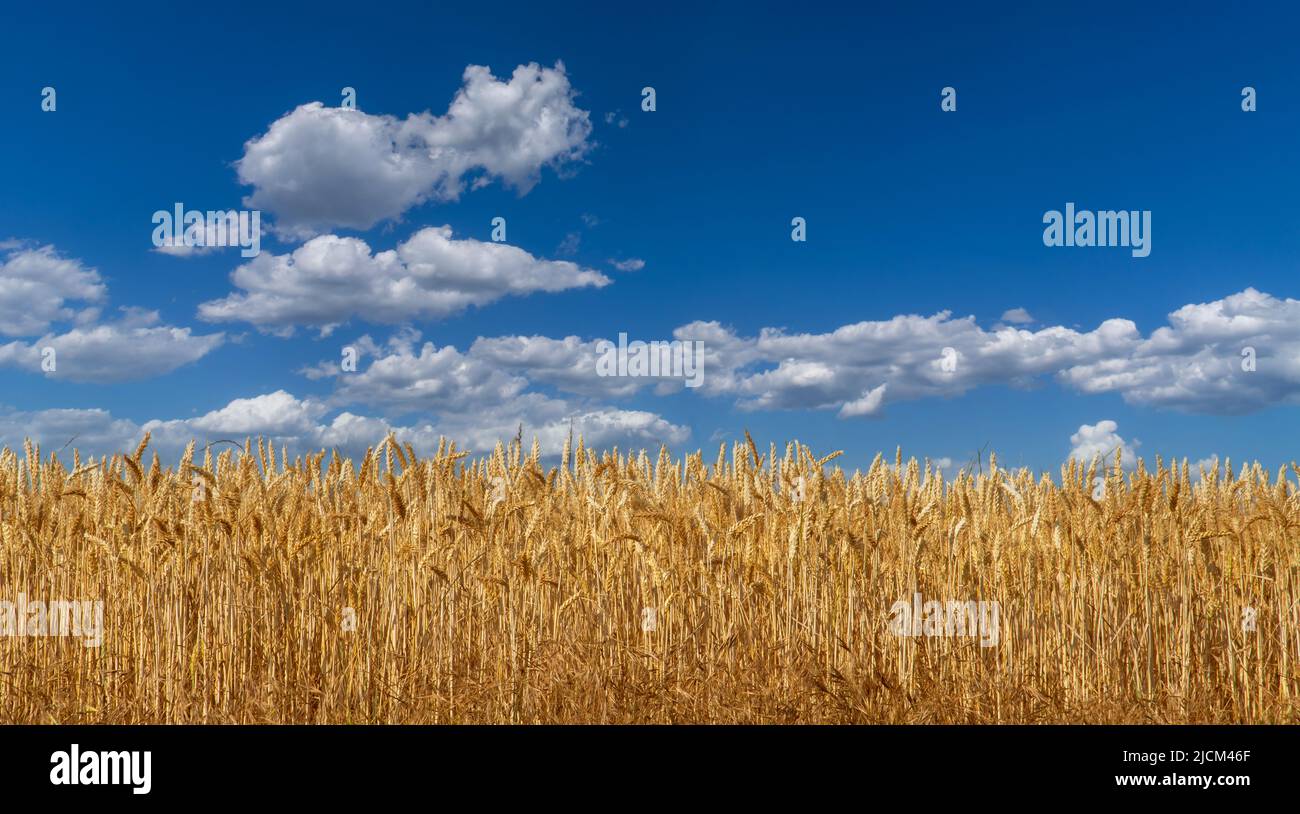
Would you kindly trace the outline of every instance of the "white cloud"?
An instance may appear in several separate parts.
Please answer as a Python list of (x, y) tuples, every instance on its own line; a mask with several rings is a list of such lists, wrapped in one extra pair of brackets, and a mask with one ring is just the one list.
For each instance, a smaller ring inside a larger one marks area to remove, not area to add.
[[(1248, 289), (1220, 300), (1181, 307), (1169, 315), (1169, 324), (1144, 337), (1130, 319), (1110, 318), (1089, 332), (1055, 325), (1032, 330), (1001, 324), (985, 330), (972, 317), (956, 318), (946, 311), (927, 317), (907, 315), (843, 326), (827, 333), (788, 334), (781, 328), (762, 328), (756, 336), (742, 336), (716, 322), (695, 322), (675, 330), (676, 338), (703, 340), (706, 348), (705, 380), (698, 392), (708, 395), (734, 395), (741, 409), (835, 409), (845, 418), (877, 411), (891, 402), (933, 397), (952, 397), (983, 385), (1031, 387), (1050, 377), (1083, 393), (1120, 393), (1127, 402), (1208, 414), (1244, 413), (1281, 403), (1300, 403), (1300, 303)], [(877, 397), (866, 398), (886, 383), (889, 387)]]
[(1149, 338), (1136, 342), (1128, 353), (1106, 356), (1061, 372), (1062, 380), (1085, 393), (1119, 392), (1129, 402), (1212, 414), (1242, 414), (1273, 404), (1300, 402), (1300, 300), (1278, 299), (1250, 288), (1220, 300), (1183, 306), (1168, 316), (1170, 324), (1154, 331)]
[(463, 414), (448, 418), (439, 428), (476, 450), (489, 450), (498, 439), (513, 437), (521, 424), (526, 439), (537, 436), (544, 454), (555, 455), (560, 452), (571, 426), (575, 440), (581, 435), (588, 446), (656, 449), (660, 444), (680, 445), (690, 437), (690, 428), (673, 424), (653, 412), (600, 407), (578, 407), (564, 400), (550, 398), (538, 393), (528, 393), (511, 403), (479, 414)]
[(526, 378), (533, 382), (553, 385), (566, 392), (584, 395), (615, 397), (628, 396), (647, 386), (661, 384), (660, 380), (646, 378), (597, 376), (598, 340), (585, 341), (575, 336), (555, 339), (539, 336), (507, 336), (492, 338), (478, 338), (468, 351), (471, 357)]
[(1100, 465), (1108, 467), (1112, 464), (1116, 450), (1121, 450), (1121, 466), (1125, 469), (1131, 469), (1137, 464), (1134, 449), (1138, 444), (1137, 440), (1131, 444), (1118, 435), (1116, 422), (1112, 420), (1103, 420), (1094, 425), (1081, 425), (1076, 433), (1071, 436), (1070, 441), (1073, 446), (1068, 457), (1075, 459), (1086, 465), (1090, 465), (1094, 458), (1100, 457)]
[[(928, 317), (905, 315), (886, 320), (855, 323), (823, 334), (788, 334), (780, 328), (763, 328), (756, 337), (742, 337), (715, 322), (696, 322), (675, 330), (675, 337), (703, 340), (706, 351), (704, 394), (735, 394), (742, 409), (839, 409), (846, 418), (860, 414), (869, 406), (873, 412), (890, 402), (937, 396), (953, 396), (985, 384), (1029, 385), (1035, 378), (1110, 354), (1120, 354), (1138, 342), (1137, 328), (1127, 320), (1110, 320), (1088, 334), (1057, 326), (1033, 332), (1004, 326), (990, 332), (979, 327), (971, 316), (954, 320), (948, 311)], [(863, 396), (885, 384), (889, 387), (871, 400)], [(952, 370), (945, 366), (949, 347), (956, 363)]]
[[(53, 378), (79, 382), (105, 383), (137, 380), (159, 376), (201, 359), (224, 342), (224, 334), (194, 335), (189, 328), (141, 324), (140, 320), (128, 321), (72, 329), (62, 334), (49, 334), (30, 343), (16, 342), (0, 345), (0, 366), (8, 365)], [(54, 349), (55, 370), (46, 373), (41, 366), (46, 348)], [(147, 312), (147, 322), (156, 322), (157, 312)]]
[(293, 436), (312, 432), (317, 420), (327, 411), (325, 406), (311, 400), (298, 400), (282, 389), (273, 393), (253, 398), (237, 399), (222, 408), (186, 422), (195, 429), (217, 434), (287, 436)]
[(390, 353), (375, 359), (365, 370), (338, 375), (335, 402), (343, 404), (363, 404), (378, 407), (391, 415), (417, 411), (460, 412), (475, 416), (482, 409), (501, 404), (519, 396), (527, 386), (527, 380), (487, 361), (463, 354), (451, 346), (439, 348), (427, 342), (416, 352), (412, 336), (390, 341)]
[(151, 420), (141, 423), (118, 418), (103, 410), (48, 410), (24, 412), (0, 408), (0, 447), (21, 448), (24, 438), (31, 438), (50, 452), (67, 445), (85, 454), (102, 455), (132, 450), (146, 431), (153, 434), (153, 448), (168, 461), (176, 460), (192, 438), (200, 447), (227, 439), (241, 444), (247, 437), (262, 437), (294, 454), (333, 448), (357, 458), (392, 432), (426, 456), (433, 453), (441, 435), (478, 454), (489, 453), (497, 441), (512, 438), (522, 423), (525, 440), (537, 436), (544, 455), (558, 456), (571, 427), (575, 438), (581, 434), (588, 445), (656, 448), (660, 443), (681, 444), (689, 438), (689, 430), (648, 412), (601, 408), (577, 408), (537, 394), (528, 394), (509, 405), (454, 417), (444, 422), (403, 425), (344, 411), (327, 420), (328, 408), (317, 400), (298, 398), (282, 390), (236, 401), (194, 419)]
[(484, 305), (506, 296), (608, 285), (609, 277), (570, 262), (541, 260), (514, 246), (468, 239), (454, 240), (450, 226), (423, 228), (395, 249), (374, 253), (364, 240), (329, 235), (314, 238), (288, 255), (262, 254), (236, 269), (230, 277), (240, 292), (200, 305), (199, 316), (207, 321), (246, 321), (266, 330), (288, 334), (296, 325), (315, 325), (328, 331), (357, 316), (371, 322), (392, 324), (414, 320), (446, 317), (474, 305)]
[[(1171, 325), (1144, 337), (1130, 319), (1108, 319), (1089, 332), (1054, 325), (1032, 330), (1002, 325), (982, 329), (971, 317), (953, 318), (947, 311), (928, 317), (908, 315), (847, 325), (821, 334), (790, 334), (779, 328), (764, 328), (748, 338), (716, 322), (694, 322), (672, 331), (674, 339), (704, 343), (703, 381), (696, 394), (732, 398), (744, 410), (836, 410), (841, 419), (878, 415), (892, 403), (934, 397), (953, 397), (980, 386), (1034, 387), (1052, 379), (1083, 392), (1119, 392), (1127, 401), (1212, 414), (1259, 409), (1275, 403), (1300, 401), (1300, 301), (1283, 301), (1249, 290), (1217, 302), (1181, 308), (1170, 316)], [(662, 395), (681, 389), (658, 379), (596, 376), (597, 341), (577, 337), (501, 336), (478, 338), (466, 353), (432, 347), (423, 353), (454, 360), (481, 377), (494, 370), (502, 382), (545, 384), (567, 393), (608, 398), (628, 397), (650, 386)], [(388, 397), (396, 405), (456, 386), (445, 375), (430, 380), (411, 351), (380, 366), (388, 378), (369, 389), (376, 394), (375, 407)], [(1257, 370), (1242, 370), (1241, 348), (1249, 346), (1257, 353)]]
[[(956, 460), (949, 456), (943, 456), (941, 457), (929, 459), (936, 472), (942, 474), (946, 481), (953, 481), (967, 466), (968, 462), (964, 460)], [(970, 462), (972, 467), (974, 462)]]
[(609, 262), (616, 270), (623, 272), (632, 272), (642, 270), (645, 266), (645, 261), (638, 258), (630, 258), (628, 259), (619, 261), (611, 259)]
[(445, 115), (411, 114), (404, 119), (343, 108), (328, 108), (318, 102), (303, 105), (274, 122), (267, 132), (246, 142), (244, 155), (236, 164), (240, 182), (255, 187), (244, 204), (273, 213), (276, 230), (289, 237), (306, 238), (338, 226), (365, 230), (428, 200), (456, 200), (470, 178), (475, 188), (498, 178), (523, 194), (536, 184), (545, 165), (559, 168), (584, 157), (592, 127), (588, 112), (575, 107), (575, 93), (561, 63), (547, 69), (534, 63), (517, 67), (507, 81), (498, 80), (487, 67), (471, 65), (464, 70), (463, 83)]
[(141, 435), (138, 425), (129, 420), (115, 418), (107, 411), (100, 409), (50, 409), (30, 412), (18, 411), (0, 406), (0, 448), (22, 449), (23, 438), (30, 438), (44, 447), (43, 456), (66, 447), (68, 452), (61, 457), (65, 462), (71, 459), (71, 450), (76, 448), (90, 454), (100, 454), (111, 451), (120, 451), (137, 443)]
[(538, 337), (479, 338), (466, 353), (451, 346), (438, 347), (431, 343), (419, 344), (420, 334), (407, 328), (380, 346), (367, 335), (349, 344), (372, 362), (346, 374), (330, 359), (303, 371), (311, 378), (335, 378), (336, 388), (328, 402), (337, 409), (361, 404), (390, 417), (435, 414), (437, 430), (478, 448), (490, 447), (500, 438), (513, 436), (522, 423), (527, 436), (537, 435), (544, 449), (558, 451), (571, 426), (590, 443), (656, 446), (660, 443), (681, 443), (689, 437), (689, 428), (673, 424), (651, 412), (620, 409), (589, 401), (554, 398), (529, 389), (532, 384), (552, 384), (568, 392), (592, 396), (624, 396), (655, 382), (651, 380), (595, 376), (595, 344), (571, 337), (561, 340)]
[(1216, 453), (1189, 464), (1189, 473), (1194, 480), (1199, 482), (1202, 478), (1202, 470), (1207, 477), (1219, 462), (1219, 457)]
[(1034, 322), (1032, 317), (1026, 309), (1019, 307), (1005, 311), (1000, 318), (1004, 322), (1015, 324), (1025, 324)]
[(557, 247), (556, 253), (565, 256), (572, 256), (578, 252), (581, 242), (581, 235), (577, 232), (568, 232)]
[(68, 302), (101, 303), (106, 297), (107, 290), (96, 270), (85, 266), (79, 261), (62, 257), (52, 246), (26, 249), (20, 241), (7, 241), (3, 249), (11, 251), (0, 263), (0, 335), (15, 336), (33, 336), (46, 332), (54, 322), (69, 322), (79, 317), (92, 318), (97, 315), (97, 310), (73, 310)]
[[(33, 249), (14, 243), (0, 267), (0, 334), (39, 338), (0, 343), (0, 364), (59, 379), (82, 382), (118, 382), (158, 376), (202, 358), (224, 342), (224, 334), (194, 335), (190, 329), (161, 325), (158, 312), (126, 307), (117, 321), (102, 322), (99, 304), (107, 300), (107, 289), (96, 272), (74, 259), (63, 258), (52, 246)], [(53, 349), (54, 371), (44, 370), (45, 350)], [(52, 330), (55, 323), (72, 323), (61, 332)], [(74, 308), (70, 303), (80, 300), (86, 307)]]

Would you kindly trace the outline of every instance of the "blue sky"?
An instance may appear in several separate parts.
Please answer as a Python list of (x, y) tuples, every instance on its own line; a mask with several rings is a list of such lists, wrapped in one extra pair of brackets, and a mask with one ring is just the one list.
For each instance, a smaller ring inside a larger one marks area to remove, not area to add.
[[(1300, 87), (1292, 14), (1259, 7), (1089, 5), (1086, 14), (1036, 3), (983, 9), (697, 4), (638, 11), (605, 5), (415, 4), (381, 12), (316, 3), (307, 6), (116, 10), (7, 9), (0, 53), (0, 178), (0, 444), (19, 445), (24, 434), (101, 453), (148, 426), (166, 444), (264, 432), (296, 447), (366, 447), (392, 427), (421, 445), (445, 432), (479, 450), (521, 422), (549, 445), (573, 422), (597, 442), (708, 450), (748, 429), (761, 441), (797, 439), (861, 466), (881, 449), (961, 463), (986, 445), (1008, 463), (1054, 469), (1075, 449), (1127, 447), (1142, 456), (1257, 458), (1272, 468), (1297, 456), (1288, 434), (1300, 388), (1295, 149)], [(594, 376), (588, 344), (602, 338), (671, 339), (675, 333), (706, 342), (705, 386), (697, 390)], [(328, 240), (378, 256), (445, 225), (451, 233), (421, 294), (442, 303), (449, 274), (465, 308), (380, 300), (406, 273), (333, 257), (333, 274), (301, 262), (279, 279), (273, 263)], [(176, 257), (152, 246), (152, 213), (179, 202), (196, 209), (259, 208), (266, 233), (254, 264), (231, 248)], [(1045, 247), (1042, 216), (1069, 201), (1081, 209), (1150, 210), (1153, 250), (1142, 259), (1121, 248)], [(290, 287), (294, 319), (283, 318), (285, 290), (241, 288), (231, 274), (247, 263)], [(515, 255), (492, 255), (491, 219), (501, 216)], [(960, 353), (954, 376), (938, 377), (931, 368), (942, 346)], [(367, 347), (355, 375), (336, 370), (342, 347)], [(405, 123), (418, 145), (375, 147)], [(358, 111), (338, 112), (343, 86), (356, 88)], [(42, 347), (59, 349), (57, 371), (39, 369)], [(957, 89), (957, 111), (940, 110), (942, 87)], [(1242, 87), (1256, 88), (1258, 110), (1242, 112)], [(807, 241), (790, 240), (794, 216), (807, 219)], [(871, 409), (843, 409), (884, 385)], [(641, 110), (644, 86), (656, 88), (656, 111)], [(1255, 348), (1257, 369), (1242, 371), (1240, 351)], [(40, 109), (45, 86), (57, 90), (55, 111)], [(475, 97), (459, 113), (448, 109), (463, 90)], [(334, 140), (337, 124), (361, 141)]]

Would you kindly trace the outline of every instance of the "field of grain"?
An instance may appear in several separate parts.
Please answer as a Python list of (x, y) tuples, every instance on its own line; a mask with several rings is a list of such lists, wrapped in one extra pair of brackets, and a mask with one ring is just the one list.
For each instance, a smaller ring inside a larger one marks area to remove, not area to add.
[[(715, 459), (588, 450), (579, 441), (552, 465), (517, 441), (476, 459), (448, 444), (426, 459), (390, 439), (359, 462), (324, 453), (292, 461), (259, 443), (211, 448), (165, 468), (145, 440), (133, 455), (66, 463), (33, 447), (0, 453), (0, 600), (39, 596), (104, 602), (101, 646), (56, 636), (0, 635), (0, 721), (40, 723), (467, 722), (1295, 722), (1299, 716), (1300, 497), (1291, 472), (1225, 465), (1200, 478), (1184, 464), (1129, 472), (1071, 464), (1053, 477), (999, 468), (994, 459), (952, 481), (902, 456), (850, 473), (798, 444), (760, 449), (751, 441), (722, 448)], [(1000, 634), (994, 647), (968, 637), (899, 637), (889, 626), (891, 605), (915, 595), (1000, 603)]]

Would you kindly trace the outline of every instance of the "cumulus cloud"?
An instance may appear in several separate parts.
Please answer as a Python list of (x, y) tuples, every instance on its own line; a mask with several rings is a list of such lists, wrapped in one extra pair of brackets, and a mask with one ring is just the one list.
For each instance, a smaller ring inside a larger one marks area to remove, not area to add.
[(1085, 393), (1119, 392), (1127, 402), (1212, 414), (1243, 414), (1272, 404), (1300, 402), (1300, 300), (1277, 298), (1250, 288), (1215, 302), (1185, 305), (1169, 315), (1169, 325), (1155, 330), (1149, 338), (1136, 342), (1127, 354), (1104, 357), (1069, 368), (1060, 374), (1063, 381)]
[(432, 343), (425, 343), (417, 350), (414, 346), (414, 336), (403, 336), (392, 341), (386, 354), (377, 358), (365, 370), (339, 375), (335, 399), (339, 403), (371, 405), (395, 415), (418, 411), (461, 412), (473, 415), (483, 408), (504, 403), (519, 396), (528, 384), (527, 380), (487, 361), (460, 352), (453, 346), (438, 348)]
[(365, 230), (424, 202), (457, 200), (468, 183), (476, 188), (497, 179), (525, 194), (538, 182), (543, 166), (562, 168), (584, 157), (592, 128), (589, 113), (575, 106), (576, 95), (561, 63), (550, 69), (533, 63), (517, 67), (507, 81), (495, 78), (488, 67), (471, 65), (464, 70), (463, 84), (443, 116), (415, 112), (404, 119), (343, 108), (329, 108), (318, 102), (302, 105), (273, 123), (265, 133), (248, 141), (236, 166), (240, 182), (254, 187), (244, 204), (274, 214), (276, 230), (287, 237), (306, 238), (339, 226)]
[[(597, 375), (603, 340), (586, 340), (573, 336), (557, 339), (541, 336), (478, 337), (465, 352), (451, 346), (438, 347), (432, 343), (419, 344), (420, 332), (407, 328), (381, 345), (366, 335), (346, 345), (357, 353), (358, 370), (344, 374), (338, 360), (325, 360), (299, 371), (310, 379), (336, 378), (335, 402), (343, 404), (365, 404), (393, 414), (416, 410), (475, 410), (483, 406), (513, 400), (532, 386), (545, 385), (569, 394), (602, 399), (629, 397), (649, 387), (662, 396), (685, 387), (686, 377), (640, 377)], [(373, 359), (363, 370), (360, 360)]]
[(1114, 420), (1103, 420), (1094, 425), (1081, 425), (1076, 433), (1071, 436), (1070, 441), (1073, 446), (1068, 456), (1086, 465), (1091, 464), (1094, 458), (1100, 458), (1101, 465), (1108, 466), (1112, 463), (1116, 450), (1120, 450), (1122, 469), (1132, 469), (1136, 464), (1136, 455), (1133, 449), (1139, 444), (1136, 440), (1131, 444), (1127, 442), (1117, 433), (1118, 425)]
[(630, 396), (642, 388), (659, 382), (646, 378), (597, 376), (597, 362), (601, 354), (596, 350), (600, 340), (585, 341), (575, 336), (556, 339), (540, 336), (509, 336), (490, 338), (479, 337), (470, 347), (469, 355), (475, 359), (525, 377), (532, 382), (552, 385), (568, 393), (592, 396), (621, 397)]
[(873, 415), (889, 403), (931, 397), (953, 397), (979, 386), (1031, 387), (1050, 379), (1083, 393), (1118, 393), (1130, 403), (1208, 414), (1239, 414), (1281, 403), (1300, 403), (1300, 303), (1248, 289), (1217, 301), (1183, 306), (1169, 315), (1169, 324), (1144, 337), (1132, 320), (1112, 317), (1088, 332), (1055, 325), (1032, 330), (1000, 323), (986, 330), (971, 317), (956, 318), (946, 311), (931, 316), (905, 315), (843, 326), (827, 333), (790, 334), (779, 328), (764, 328), (754, 336), (742, 336), (717, 322), (696, 322), (677, 329), (676, 337), (703, 340), (707, 351), (702, 395), (733, 395), (743, 410), (836, 409), (843, 418)]
[(395, 249), (374, 253), (364, 240), (330, 235), (316, 237), (289, 254), (277, 255), (265, 252), (235, 270), (230, 279), (239, 290), (223, 299), (202, 303), (198, 315), (207, 321), (244, 321), (271, 332), (289, 333), (298, 325), (318, 326), (326, 332), (357, 316), (371, 322), (393, 324), (424, 318), (443, 318), (475, 305), (485, 305), (506, 296), (608, 285), (610, 278), (567, 261), (543, 261), (512, 245), (453, 238), (450, 226), (423, 228)]
[(1026, 309), (1019, 307), (1005, 311), (1000, 318), (1003, 322), (1015, 324), (1028, 324), (1034, 321), (1032, 317)]
[(236, 399), (226, 406), (184, 423), (198, 430), (220, 434), (249, 435), (264, 435), (280, 437), (298, 435), (312, 431), (316, 421), (327, 411), (324, 406), (312, 400), (300, 400), (281, 390), (274, 393), (253, 398)]
[(844, 418), (873, 414), (890, 402), (960, 394), (974, 387), (991, 384), (1026, 386), (1039, 377), (1109, 355), (1121, 355), (1138, 343), (1138, 329), (1128, 320), (1110, 320), (1086, 334), (1059, 326), (1030, 331), (1004, 326), (989, 331), (978, 326), (973, 317), (955, 318), (947, 311), (927, 317), (905, 314), (888, 320), (860, 322), (820, 334), (789, 334), (778, 328), (765, 328), (755, 337), (743, 337), (716, 322), (696, 322), (678, 329), (675, 336), (703, 340), (706, 351), (704, 394), (737, 396), (739, 407), (751, 410), (796, 409), (837, 409)]
[[(31, 336), (40, 334), (49, 329), (52, 323), (94, 318), (99, 312), (84, 305), (100, 303), (106, 299), (107, 290), (96, 270), (85, 266), (78, 260), (63, 257), (51, 246), (30, 248), (18, 241), (8, 241), (0, 249), (9, 251), (0, 264), (0, 335), (15, 336)], [(81, 309), (73, 309), (69, 303), (78, 301), (84, 304)]]
[[(780, 328), (766, 328), (746, 337), (717, 322), (694, 322), (672, 331), (674, 340), (704, 344), (703, 381), (696, 394), (731, 398), (743, 410), (835, 410), (841, 419), (878, 416), (892, 403), (933, 397), (950, 398), (980, 386), (1035, 387), (1051, 381), (1085, 393), (1118, 392), (1129, 402), (1210, 414), (1248, 411), (1277, 403), (1300, 401), (1300, 301), (1281, 301), (1249, 289), (1216, 302), (1182, 307), (1170, 315), (1170, 324), (1144, 337), (1130, 319), (1108, 319), (1089, 332), (1055, 325), (1032, 330), (1000, 324), (984, 329), (971, 317), (955, 318), (947, 311), (930, 316), (904, 315), (843, 326), (827, 333), (791, 334)], [(492, 390), (510, 399), (527, 384), (551, 386), (562, 392), (591, 397), (625, 398), (651, 386), (661, 395), (678, 391), (681, 383), (647, 377), (597, 376), (598, 339), (536, 336), (479, 337), (468, 349), (377, 350), (392, 357), (355, 379), (354, 394), (366, 389), (395, 404), (436, 404), (435, 394), (463, 386), (439, 371), (453, 365), (474, 381), (495, 382)]]
[[(193, 335), (191, 329), (157, 325), (157, 312), (144, 312), (119, 322), (72, 329), (63, 334), (48, 334), (29, 343), (15, 342), (0, 345), (0, 365), (8, 365), (53, 378), (79, 382), (105, 383), (137, 380), (162, 375), (200, 359), (223, 343), (225, 334)], [(54, 370), (48, 372), (41, 366), (49, 349), (53, 351)]]
[[(438, 431), (477, 448), (491, 447), (498, 439), (513, 436), (522, 425), (527, 436), (537, 435), (544, 449), (558, 451), (571, 428), (591, 443), (651, 446), (681, 443), (689, 437), (689, 428), (672, 424), (655, 413), (611, 407), (591, 397), (631, 395), (648, 380), (595, 376), (595, 343), (571, 337), (561, 340), (538, 337), (479, 338), (467, 351), (420, 341), (420, 332), (405, 328), (382, 344), (365, 335), (349, 344), (358, 352), (358, 370), (344, 373), (337, 362), (327, 360), (301, 371), (312, 379), (334, 378), (336, 388), (328, 401), (333, 408), (366, 407), (391, 419), (416, 414), (435, 417)], [(530, 388), (542, 383), (585, 397), (577, 400), (549, 396)]]
[(91, 454), (122, 451), (140, 440), (139, 425), (129, 420), (114, 417), (107, 411), (100, 409), (49, 409), (37, 411), (17, 411), (0, 405), (0, 448), (21, 449), (24, 439), (29, 438), (45, 447), (43, 454), (58, 451), (66, 446), (68, 450), (76, 448)]
[[(345, 372), (337, 360), (327, 360), (299, 371), (311, 379), (334, 379), (334, 392), (325, 400), (332, 409), (364, 408), (392, 421), (415, 415), (431, 420), (438, 432), (476, 448), (489, 448), (502, 438), (512, 437), (522, 425), (526, 437), (538, 436), (544, 450), (557, 453), (571, 429), (591, 443), (654, 447), (661, 443), (680, 444), (690, 437), (689, 427), (677, 425), (652, 412), (617, 408), (602, 402), (605, 397), (630, 395), (655, 380), (595, 376), (596, 342), (570, 337), (561, 340), (539, 337), (478, 338), (467, 351), (423, 341), (419, 332), (407, 327), (380, 344), (367, 335), (348, 343), (359, 361), (355, 370)], [(538, 385), (548, 385), (581, 398), (558, 398), (535, 389)]]
[[(190, 329), (161, 325), (158, 312), (125, 307), (116, 321), (101, 321), (99, 304), (107, 300), (107, 289), (96, 272), (76, 260), (62, 257), (53, 247), (29, 248), (15, 243), (0, 267), (0, 335), (40, 338), (0, 343), (0, 364), (55, 378), (79, 382), (113, 382), (134, 380), (161, 375), (200, 359), (224, 342), (224, 334), (194, 335)], [(62, 331), (52, 330), (57, 323), (68, 325)], [(47, 361), (54, 363), (52, 371), (44, 365)]]

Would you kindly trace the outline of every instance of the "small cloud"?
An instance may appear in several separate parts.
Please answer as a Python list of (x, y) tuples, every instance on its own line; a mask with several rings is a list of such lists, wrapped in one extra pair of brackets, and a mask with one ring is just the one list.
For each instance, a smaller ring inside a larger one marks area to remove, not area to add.
[(1219, 457), (1216, 453), (1201, 459), (1193, 463), (1189, 466), (1191, 476), (1199, 482), (1202, 478), (1202, 469), (1207, 476), (1219, 462)]
[(645, 261), (638, 258), (631, 258), (619, 261), (611, 259), (609, 262), (616, 270), (623, 272), (632, 272), (642, 270), (645, 266)]
[(963, 464), (948, 456), (929, 459), (930, 464), (932, 465), (935, 471), (943, 476), (945, 480), (950, 481), (955, 480), (957, 476), (963, 469)]
[(1032, 323), (1034, 320), (1027, 310), (1021, 307), (1006, 310), (1002, 315), (1000, 319), (1004, 322), (1015, 324), (1023, 324)]
[(1136, 457), (1134, 449), (1141, 444), (1135, 438), (1130, 444), (1117, 434), (1118, 424), (1112, 420), (1103, 420), (1094, 425), (1081, 425), (1076, 433), (1071, 436), (1070, 440), (1073, 447), (1068, 457), (1075, 459), (1086, 465), (1091, 464), (1094, 459), (1100, 457), (1102, 466), (1109, 466), (1117, 449), (1121, 451), (1121, 467), (1126, 470), (1136, 467)]
[(338, 363), (330, 360), (324, 360), (314, 365), (308, 365), (301, 368), (296, 372), (308, 379), (314, 381), (337, 376), (340, 371), (340, 367)]
[(601, 223), (600, 219), (596, 215), (589, 213), (583, 213), (579, 216), (587, 228), (593, 228)]
[(581, 235), (577, 232), (571, 232), (566, 235), (557, 248), (556, 253), (565, 256), (570, 256), (576, 254), (579, 248), (581, 241)]

